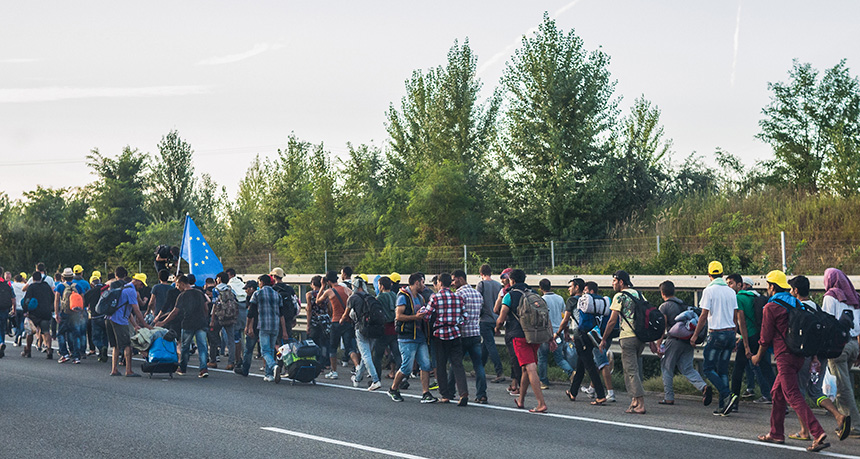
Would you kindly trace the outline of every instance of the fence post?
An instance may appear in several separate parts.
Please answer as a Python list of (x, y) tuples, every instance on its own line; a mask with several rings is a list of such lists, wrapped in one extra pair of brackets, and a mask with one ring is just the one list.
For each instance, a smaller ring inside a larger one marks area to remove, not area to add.
[(327, 254), (327, 250), (325, 250), (324, 253), (324, 272), (328, 273), (328, 265)]
[(105, 262), (105, 267), (104, 269), (106, 274), (108, 271), (108, 264), (106, 260)]
[(270, 251), (268, 254), (268, 264), (269, 272), (271, 272), (272, 268), (272, 257)]
[(139, 265), (138, 272), (139, 274), (142, 270), (142, 263), (139, 259)]
[(467, 265), (467, 255), (468, 257), (467, 250), (467, 245), (464, 244), (463, 248), (464, 260), (464, 272), (468, 274)]
[(657, 254), (659, 257), (661, 248), (660, 245), (660, 236), (659, 233), (656, 237), (657, 245)]
[(554, 271), (555, 268), (555, 260), (554, 245), (554, 241), (551, 241), (551, 266)]
[(785, 236), (785, 232), (781, 230), (781, 244), (782, 264), (782, 268), (784, 273), (789, 274), (785, 272), (788, 270), (787, 269), (786, 260), (786, 251)]

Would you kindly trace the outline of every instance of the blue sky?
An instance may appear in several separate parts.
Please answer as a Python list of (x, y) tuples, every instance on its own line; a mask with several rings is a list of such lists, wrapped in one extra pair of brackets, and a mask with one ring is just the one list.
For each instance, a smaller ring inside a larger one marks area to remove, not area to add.
[(470, 39), (486, 95), (496, 86), (507, 61), (523, 35), (531, 33), (547, 11), (562, 29), (574, 28), (590, 50), (600, 47), (612, 57), (610, 68), (625, 110), (640, 93), (660, 107), (666, 135), (673, 139), (676, 162), (694, 151), (707, 155), (719, 146), (750, 163), (769, 156), (770, 148), (755, 139), (761, 109), (768, 101), (767, 82), (785, 80), (794, 57), (823, 70), (845, 57), (855, 76), (860, 62), (856, 21), (860, 16), (860, 1), (721, 1), (717, 2), (600, 0), (441, 2), (220, 2), (202, 1), (96, 2), (3, 2), (0, 6), (0, 160), (5, 164), (0, 188), (15, 199), (38, 184), (53, 187), (79, 186), (93, 180), (83, 161), (92, 148), (114, 156), (127, 144), (152, 154), (160, 137), (175, 127), (196, 151), (196, 171), (209, 173), (232, 194), (254, 155), (272, 156), (291, 133), (313, 143), (323, 142), (336, 156), (346, 153), (346, 143), (385, 145), (385, 113), (391, 103), (398, 104), (411, 71), (442, 65), (454, 40)]

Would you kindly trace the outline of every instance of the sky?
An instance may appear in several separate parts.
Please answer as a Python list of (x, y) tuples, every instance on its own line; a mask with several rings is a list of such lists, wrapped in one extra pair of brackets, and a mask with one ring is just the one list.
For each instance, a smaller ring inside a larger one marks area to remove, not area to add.
[(726, 0), (713, 2), (608, 0), (538, 1), (352, 1), (304, 2), (279, 0), (250, 2), (206, 1), (56, 1), (0, 2), (0, 190), (15, 200), (38, 185), (55, 188), (81, 186), (94, 180), (85, 162), (92, 148), (114, 157), (127, 145), (152, 154), (161, 138), (174, 128), (195, 149), (195, 171), (209, 174), (232, 195), (254, 156), (274, 157), (290, 134), (315, 144), (322, 142), (335, 157), (347, 153), (347, 143), (386, 146), (385, 114), (392, 102), (397, 108), (405, 92), (404, 83), (414, 71), (444, 65), (449, 47), (467, 38), (477, 59), (485, 97), (496, 87), (508, 61), (524, 35), (532, 34), (546, 11), (562, 30), (574, 29), (589, 50), (600, 48), (611, 56), (610, 70), (624, 111), (642, 94), (661, 109), (665, 135), (673, 140), (674, 161), (679, 162), (695, 150), (712, 166), (711, 153), (718, 147), (740, 157), (748, 165), (772, 155), (769, 147), (755, 138), (762, 109), (769, 102), (768, 82), (785, 81), (794, 58), (823, 70), (846, 58), (854, 76), (860, 63), (859, 1), (758, 1)]

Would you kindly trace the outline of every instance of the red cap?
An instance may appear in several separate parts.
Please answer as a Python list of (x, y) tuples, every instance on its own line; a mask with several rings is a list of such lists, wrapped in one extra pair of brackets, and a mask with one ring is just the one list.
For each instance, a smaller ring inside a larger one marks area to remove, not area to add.
[(513, 270), (512, 268), (506, 268), (501, 272), (500, 277), (504, 278), (508, 277)]

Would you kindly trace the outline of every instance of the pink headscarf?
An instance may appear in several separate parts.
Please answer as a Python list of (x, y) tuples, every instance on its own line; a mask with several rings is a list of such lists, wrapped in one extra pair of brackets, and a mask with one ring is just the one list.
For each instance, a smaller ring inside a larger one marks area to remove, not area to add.
[(860, 298), (853, 285), (846, 275), (840, 270), (836, 268), (829, 268), (825, 270), (824, 276), (825, 296), (830, 296), (835, 298), (841, 302), (852, 306), (856, 309), (860, 309)]

